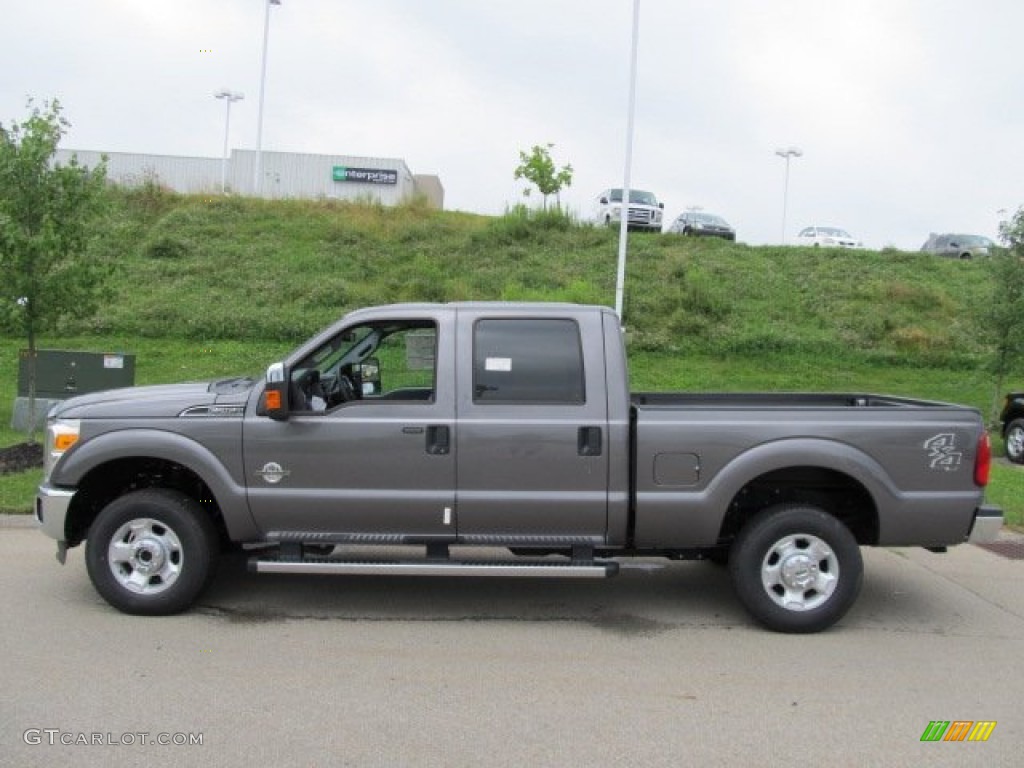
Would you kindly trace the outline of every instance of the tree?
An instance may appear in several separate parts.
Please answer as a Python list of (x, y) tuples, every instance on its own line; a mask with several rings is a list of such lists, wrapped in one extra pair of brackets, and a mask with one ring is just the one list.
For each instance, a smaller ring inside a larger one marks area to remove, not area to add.
[[(545, 146), (535, 145), (529, 154), (523, 151), (519, 152), (521, 163), (516, 169), (514, 175), (515, 180), (525, 179), (535, 185), (543, 197), (543, 206), (546, 211), (548, 197), (553, 194), (558, 195), (562, 188), (571, 186), (573, 171), (571, 165), (565, 165), (562, 169), (557, 170), (550, 154), (553, 144), (549, 143)], [(528, 188), (523, 194), (529, 194)]]
[(991, 347), (990, 369), (995, 378), (992, 417), (994, 423), (1003, 391), (1005, 378), (1019, 370), (1024, 362), (1024, 208), (1020, 208), (1010, 221), (1003, 223), (1000, 228), (1000, 235), (1007, 248), (997, 250), (990, 258), (989, 266), (992, 276), (992, 292), (982, 314), (983, 328)]
[(51, 328), (63, 317), (88, 315), (95, 310), (105, 270), (100, 263), (88, 260), (86, 251), (95, 218), (104, 204), (105, 162), (91, 170), (78, 165), (75, 159), (63, 167), (53, 161), (58, 143), (70, 125), (62, 116), (58, 100), (46, 101), (40, 109), (29, 99), (30, 116), (21, 123), (0, 124), (0, 267), (3, 277), (0, 287), (0, 300), (15, 317), (26, 338), (29, 357), (29, 439), (35, 439), (36, 345), (38, 332)]

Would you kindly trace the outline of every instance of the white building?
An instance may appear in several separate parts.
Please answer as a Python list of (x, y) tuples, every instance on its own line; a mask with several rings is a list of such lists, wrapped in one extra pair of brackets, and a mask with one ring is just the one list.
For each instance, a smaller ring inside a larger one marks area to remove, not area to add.
[[(424, 196), (435, 208), (443, 208), (443, 187), (438, 176), (412, 174), (403, 159), (358, 157), (338, 155), (318, 155), (263, 151), (261, 166), (262, 186), (260, 196), (271, 198), (292, 198), (370, 200), (386, 205), (395, 205), (418, 195)], [(56, 156), (57, 163), (66, 164), (74, 154), (81, 165), (91, 167), (99, 163), (102, 156), (107, 156), (107, 179), (125, 186), (137, 186), (149, 180), (178, 192), (192, 194), (221, 192), (223, 172), (228, 192), (256, 197), (255, 182), (256, 151), (250, 150), (232, 150), (225, 167), (221, 159), (212, 158), (138, 154), (69, 149), (59, 149)]]

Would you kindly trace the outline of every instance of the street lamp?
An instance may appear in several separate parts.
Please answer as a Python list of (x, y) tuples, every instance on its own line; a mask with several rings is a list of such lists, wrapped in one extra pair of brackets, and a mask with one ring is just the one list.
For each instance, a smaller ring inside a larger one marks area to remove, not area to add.
[(630, 57), (629, 93), (628, 100), (624, 176), (621, 208), (615, 296), (615, 311), (621, 323), (623, 316), (625, 271), (627, 254), (628, 224), (628, 216), (630, 200), (630, 185), (636, 92), (640, 0), (634, 0), (633, 11), (631, 52)]
[(227, 89), (222, 89), (214, 94), (215, 98), (224, 100), (226, 104), (226, 114), (224, 144), (222, 159), (222, 174), (221, 193), (226, 194), (226, 183), (229, 140), (230, 112), (232, 102), (244, 99), (244, 94), (237, 92), (233, 92)]
[(266, 72), (267, 54), (269, 32), (270, 10), (270, 5), (280, 5), (282, 0), (266, 0), (264, 27), (258, 109), (257, 143), (254, 176), (254, 191), (257, 196), (261, 196), (262, 187), (261, 180), (263, 112)]
[(786, 163), (784, 190), (782, 225), (782, 243), (785, 244), (786, 240), (786, 221), (788, 198), (789, 171), (791, 158), (803, 156), (802, 150), (795, 147), (788, 147), (790, 148), (776, 149), (775, 154), (785, 159)]

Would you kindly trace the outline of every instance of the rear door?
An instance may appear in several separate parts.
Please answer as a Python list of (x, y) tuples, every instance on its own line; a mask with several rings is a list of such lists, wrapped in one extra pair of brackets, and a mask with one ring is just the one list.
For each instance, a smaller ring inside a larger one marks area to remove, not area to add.
[(458, 381), (457, 498), (459, 540), (470, 543), (511, 541), (555, 545), (568, 539), (602, 543), (606, 541), (608, 508), (608, 410), (604, 377), (605, 362), (602, 325), (599, 312), (489, 310), (461, 308), (458, 317), (457, 377)]

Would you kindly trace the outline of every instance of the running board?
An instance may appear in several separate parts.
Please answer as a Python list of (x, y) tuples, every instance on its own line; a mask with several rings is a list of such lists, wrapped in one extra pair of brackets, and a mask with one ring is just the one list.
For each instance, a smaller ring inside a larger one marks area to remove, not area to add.
[(510, 562), (406, 561), (402, 562), (346, 561), (323, 559), (284, 560), (269, 558), (252, 558), (249, 562), (249, 570), (258, 573), (276, 573), (326, 575), (373, 575), (406, 576), (564, 578), (606, 578), (617, 575), (619, 563), (612, 561), (593, 561), (582, 563), (567, 562), (563, 563), (535, 561), (527, 562)]

